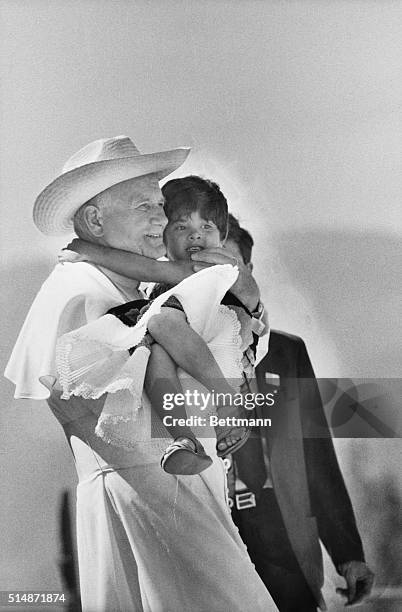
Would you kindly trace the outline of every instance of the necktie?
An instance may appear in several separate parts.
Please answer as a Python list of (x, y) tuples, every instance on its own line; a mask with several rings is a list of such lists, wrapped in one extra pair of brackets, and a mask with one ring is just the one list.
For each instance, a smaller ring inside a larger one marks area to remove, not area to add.
[[(260, 431), (258, 427), (253, 427), (249, 440), (234, 455), (235, 469), (238, 477), (257, 497), (261, 492), (267, 479), (267, 475), (264, 458)], [(253, 383), (256, 379), (246, 380), (241, 389), (242, 393), (250, 393), (254, 392)], [(256, 409), (247, 412), (250, 418), (254, 418), (258, 416)]]
[(266, 480), (266, 473), (260, 437), (258, 432), (252, 431), (250, 438), (234, 455), (235, 469), (240, 480), (258, 497), (261, 492)]

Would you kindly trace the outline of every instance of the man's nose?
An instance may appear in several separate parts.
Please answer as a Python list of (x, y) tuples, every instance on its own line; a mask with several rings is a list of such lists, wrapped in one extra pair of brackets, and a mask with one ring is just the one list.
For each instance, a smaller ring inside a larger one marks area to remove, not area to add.
[(160, 225), (164, 228), (167, 224), (168, 221), (163, 209), (164, 208), (159, 205), (154, 205), (152, 208), (150, 219), (151, 222)]

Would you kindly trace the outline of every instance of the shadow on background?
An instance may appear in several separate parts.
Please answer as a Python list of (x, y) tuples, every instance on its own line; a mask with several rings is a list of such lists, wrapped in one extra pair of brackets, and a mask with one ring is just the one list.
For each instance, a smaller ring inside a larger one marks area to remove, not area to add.
[(2, 554), (0, 558), (0, 590), (34, 590), (61, 591), (62, 586), (57, 562), (60, 557), (58, 511), (62, 489), (74, 490), (77, 480), (71, 454), (62, 430), (44, 401), (13, 400), (14, 386), (2, 376), (5, 366), (22, 324), (35, 295), (53, 266), (53, 262), (33, 260), (0, 269), (0, 278), (2, 284), (0, 330), (2, 340), (0, 351), (0, 389), (2, 400), (2, 408), (0, 412), (0, 440), (1, 472), (0, 485), (3, 492), (0, 508), (0, 527), (2, 534)]
[(0, 360), (3, 372), (4, 368), (23, 322), (35, 296), (43, 282), (53, 268), (54, 262), (35, 260), (26, 260), (24, 263), (18, 262), (14, 265), (0, 268), (0, 281), (3, 289), (0, 296), (0, 303), (2, 315), (0, 322), (0, 331), (2, 339), (0, 351)]
[(401, 372), (401, 320), (400, 281), (402, 273), (402, 258), (401, 239), (397, 234), (363, 231), (316, 229), (308, 229), (274, 234), (280, 263), (285, 269), (291, 282), (296, 289), (309, 294), (319, 318), (320, 327), (330, 336), (335, 345), (344, 370), (343, 376), (398, 377)]

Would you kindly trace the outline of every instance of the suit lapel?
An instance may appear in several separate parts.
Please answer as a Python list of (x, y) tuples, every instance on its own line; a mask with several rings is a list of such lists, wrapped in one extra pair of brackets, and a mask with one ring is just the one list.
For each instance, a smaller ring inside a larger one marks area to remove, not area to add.
[(319, 604), (323, 602), (321, 593), (322, 579), (322, 562), (316, 522), (311, 513), (307, 475), (305, 461), (299, 389), (297, 378), (298, 368), (298, 356), (297, 347), (291, 346), (282, 334), (271, 332), (270, 345), (270, 353), (261, 361), (256, 370), (257, 385), (261, 393), (274, 392), (278, 387), (269, 383), (270, 378), (265, 375), (270, 372), (280, 375), (280, 387), (273, 407), (264, 407), (264, 416), (271, 418), (272, 426), (263, 430), (269, 450), (270, 470), (275, 493), (292, 547), (304, 574)]
[[(271, 335), (272, 340), (271, 351), (256, 369), (257, 386), (261, 393), (274, 393), (275, 401), (274, 406), (264, 406), (262, 410), (264, 418), (271, 418), (271, 427), (264, 428), (263, 434), (266, 439), (269, 452), (270, 468), (271, 474), (278, 500), (282, 499), (284, 514), (290, 514), (290, 508), (296, 503), (300, 509), (308, 516), (310, 509), (302, 434), (296, 365), (283, 348)], [(272, 384), (270, 373), (279, 375), (280, 386)]]

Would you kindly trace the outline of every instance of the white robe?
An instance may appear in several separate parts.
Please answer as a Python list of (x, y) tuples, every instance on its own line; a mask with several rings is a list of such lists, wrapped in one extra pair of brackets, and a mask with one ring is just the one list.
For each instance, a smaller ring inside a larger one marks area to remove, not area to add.
[[(108, 443), (96, 433), (99, 417), (108, 413), (107, 404), (119, 396), (120, 405), (129, 406), (134, 400), (128, 388), (93, 399), (72, 396), (65, 401), (56, 385), (49, 391), (39, 383), (39, 378), (47, 384), (58, 377), (54, 363), (56, 338), (102, 315), (107, 309), (124, 301), (118, 291), (100, 271), (87, 264), (66, 264), (57, 267), (44, 285), (32, 308), (7, 370), (7, 376), (17, 384), (16, 395), (48, 400), (49, 406), (63, 427), (74, 454), (79, 481), (77, 492), (77, 530), (81, 595), (84, 612), (250, 612), (271, 612), (276, 607), (250, 561), (245, 547), (232, 521), (226, 499), (226, 480), (222, 461), (216, 455), (214, 438), (202, 440), (214, 463), (198, 476), (175, 476), (167, 474), (160, 467), (161, 455), (166, 446), (166, 438), (152, 438), (150, 432), (150, 408), (144, 396), (141, 408), (136, 407), (132, 414), (138, 436), (131, 448)], [(218, 342), (213, 351), (225, 374), (232, 366), (224, 346)], [(47, 334), (41, 346), (41, 332)], [(31, 343), (34, 337), (38, 343), (35, 347)], [(184, 386), (192, 381), (183, 379)]]

